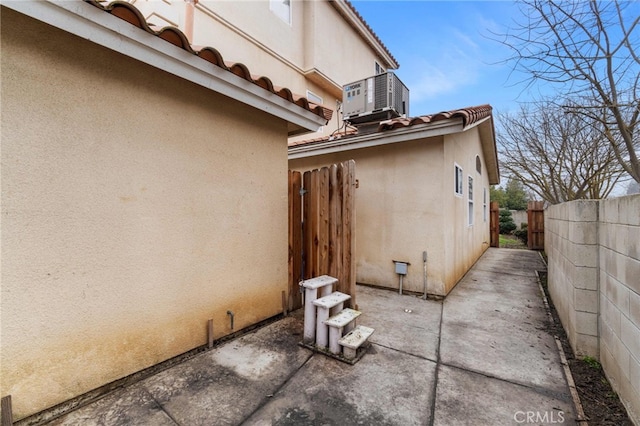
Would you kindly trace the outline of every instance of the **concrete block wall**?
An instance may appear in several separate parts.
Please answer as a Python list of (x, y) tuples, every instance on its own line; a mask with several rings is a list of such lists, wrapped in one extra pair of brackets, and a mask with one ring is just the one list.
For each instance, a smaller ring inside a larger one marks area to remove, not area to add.
[(599, 293), (600, 315), (600, 361), (612, 386), (616, 390), (635, 424), (640, 425), (640, 195), (624, 197), (601, 201), (599, 208), (600, 223), (599, 276), (600, 286)]
[(548, 257), (549, 291), (576, 356), (588, 355), (599, 359), (608, 378), (623, 402), (633, 422), (640, 426), (640, 194), (607, 200), (587, 200), (575, 201), (549, 207), (545, 212), (545, 250)]
[(528, 219), (527, 212), (526, 210), (511, 210), (512, 216), (512, 218), (517, 227), (516, 229), (521, 229), (523, 223), (528, 223)]
[(593, 200), (580, 200), (552, 206), (545, 210), (545, 248), (548, 258), (548, 276), (549, 292), (560, 317), (574, 352), (579, 356), (599, 357), (598, 312), (599, 295), (598, 254), (598, 219), (599, 215), (598, 202)]

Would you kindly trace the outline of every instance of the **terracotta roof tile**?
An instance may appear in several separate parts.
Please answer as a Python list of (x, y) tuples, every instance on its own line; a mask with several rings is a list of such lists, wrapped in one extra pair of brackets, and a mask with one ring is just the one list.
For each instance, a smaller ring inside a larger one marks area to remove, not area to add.
[(383, 123), (379, 126), (378, 131), (391, 130), (404, 127), (408, 127), (420, 124), (425, 124), (455, 118), (462, 118), (464, 128), (492, 115), (492, 108), (489, 104), (471, 107), (448, 111), (440, 112), (435, 114), (415, 117), (413, 118), (397, 118)]
[(330, 136), (320, 137), (312, 139), (302, 140), (289, 142), (288, 146), (291, 147), (305, 145), (311, 145), (317, 143), (326, 142), (330, 140), (335, 140), (350, 136), (357, 135), (357, 130), (353, 129), (347, 129), (347, 130), (336, 133)]
[[(492, 116), (492, 107), (487, 104), (482, 105), (441, 112), (435, 114), (419, 116), (411, 118), (397, 118), (381, 122), (374, 133), (380, 133), (397, 129), (410, 127), (423, 124), (435, 123), (435, 122), (459, 118), (463, 120), (463, 127), (465, 128), (486, 118)], [(347, 137), (358, 136), (358, 132), (354, 130), (350, 130), (345, 133), (341, 133), (327, 137), (313, 139), (294, 142), (289, 142), (289, 147), (311, 145)]]
[(293, 94), (289, 89), (276, 87), (268, 77), (263, 76), (253, 77), (247, 66), (241, 63), (226, 63), (218, 50), (208, 46), (199, 48), (191, 45), (183, 32), (177, 28), (168, 26), (160, 28), (150, 25), (136, 7), (129, 3), (122, 1), (114, 1), (104, 4), (98, 0), (84, 0), (84, 1), (145, 31), (160, 38), (221, 68), (232, 73), (241, 78), (251, 82), (270, 92), (279, 96), (284, 99), (329, 121), (334, 113), (331, 109), (309, 102), (306, 98)]

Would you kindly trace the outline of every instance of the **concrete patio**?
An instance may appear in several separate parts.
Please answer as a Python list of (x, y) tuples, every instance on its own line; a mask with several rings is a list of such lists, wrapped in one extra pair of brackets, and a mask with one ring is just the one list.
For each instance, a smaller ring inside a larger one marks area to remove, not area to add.
[(534, 271), (545, 269), (538, 252), (490, 248), (444, 301), (433, 301), (389, 291), (358, 286), (358, 305), (363, 314), (357, 322), (375, 328), (367, 354), (354, 367), (297, 345), (302, 339), (302, 309), (292, 315), (200, 354), (185, 362), (114, 392), (87, 406), (78, 409), (48, 423), (54, 425), (435, 425), (488, 425), (574, 423), (576, 415), (554, 338), (547, 330), (548, 319)]

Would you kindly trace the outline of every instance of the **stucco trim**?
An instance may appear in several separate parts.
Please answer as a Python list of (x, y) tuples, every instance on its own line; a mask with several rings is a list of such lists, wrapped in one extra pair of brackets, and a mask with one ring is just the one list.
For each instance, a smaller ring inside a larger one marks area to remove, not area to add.
[(328, 122), (325, 118), (303, 108), (251, 82), (221, 68), (214, 66), (198, 57), (117, 17), (111, 15), (88, 3), (77, 1), (3, 1), (3, 5), (18, 12), (123, 54), (243, 103), (268, 113), (287, 122), (289, 136), (316, 130)]

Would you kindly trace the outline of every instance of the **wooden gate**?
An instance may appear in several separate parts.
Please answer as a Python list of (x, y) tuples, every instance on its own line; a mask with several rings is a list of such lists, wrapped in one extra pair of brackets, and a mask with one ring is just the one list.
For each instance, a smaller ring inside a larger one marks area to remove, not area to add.
[(536, 250), (544, 250), (544, 201), (530, 201), (528, 204), (527, 215), (528, 223), (527, 227), (528, 231), (528, 248)]
[(288, 310), (294, 310), (302, 307), (302, 295), (299, 288), (299, 281), (325, 274), (338, 278), (338, 291), (351, 295), (350, 306), (355, 306), (355, 264), (353, 260), (355, 249), (355, 161), (352, 160), (307, 172), (303, 175), (297, 171), (289, 171), (289, 263)]
[(499, 206), (498, 202), (492, 201), (494, 202), (490, 202), (490, 247), (499, 247)]

